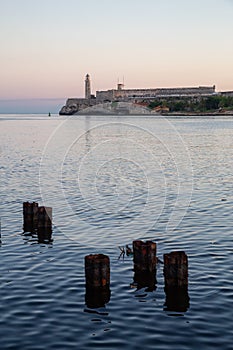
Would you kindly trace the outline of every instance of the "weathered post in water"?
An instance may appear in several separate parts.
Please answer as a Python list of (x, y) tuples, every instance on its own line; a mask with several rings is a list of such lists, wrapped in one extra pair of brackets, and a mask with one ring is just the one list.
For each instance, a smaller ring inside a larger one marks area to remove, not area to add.
[(47, 228), (51, 228), (52, 226), (52, 209), (51, 207), (47, 207), (41, 206), (42, 207), (38, 207), (38, 228), (44, 229)]
[(97, 308), (102, 307), (109, 302), (110, 298), (110, 260), (108, 256), (103, 254), (92, 254), (85, 257), (85, 268), (86, 290), (86, 294), (85, 298), (87, 307), (92, 308)]
[(137, 241), (133, 241), (133, 250), (134, 272), (134, 282), (137, 286), (138, 289), (146, 287), (151, 291), (155, 289), (156, 279), (156, 265), (157, 261), (156, 252), (157, 247), (155, 242), (149, 241), (144, 242), (140, 240), (135, 240)]
[(46, 207), (42, 206), (38, 208), (38, 225), (37, 229), (38, 243), (51, 243), (52, 241), (52, 208), (50, 207)]
[(38, 203), (34, 202), (30, 203), (31, 202), (24, 202), (23, 205), (23, 212), (24, 222), (23, 229), (24, 227), (24, 232), (30, 232), (34, 231), (37, 227), (38, 223)]
[(187, 311), (189, 306), (188, 283), (188, 258), (185, 252), (181, 251), (176, 251), (168, 254), (164, 254), (164, 272), (165, 286), (166, 300), (165, 305), (167, 311), (172, 311), (183, 312)]
[(24, 202), (23, 205), (24, 228), (24, 232), (26, 232), (37, 233), (38, 237), (38, 242), (41, 243), (48, 243), (52, 241), (52, 208), (50, 207), (38, 206), (38, 203), (34, 202), (30, 203), (31, 202)]
[(141, 271), (148, 271), (152, 272), (156, 270), (156, 260), (157, 262), (156, 255), (156, 251), (157, 247), (155, 242), (149, 241), (144, 242), (140, 240), (135, 240), (137, 241), (133, 241), (133, 250), (134, 264), (134, 268)]
[(185, 252), (181, 251), (177, 251), (166, 254), (164, 254), (164, 268), (165, 286), (177, 286), (179, 287), (188, 286), (188, 258)]

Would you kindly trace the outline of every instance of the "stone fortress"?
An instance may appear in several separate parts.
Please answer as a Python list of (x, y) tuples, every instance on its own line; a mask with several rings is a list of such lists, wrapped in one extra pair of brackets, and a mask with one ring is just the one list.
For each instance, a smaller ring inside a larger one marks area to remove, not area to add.
[(87, 74), (85, 78), (85, 98), (71, 98), (67, 99), (65, 106), (62, 107), (59, 113), (61, 115), (86, 114), (120, 114), (150, 114), (156, 112), (146, 107), (150, 101), (153, 101), (159, 98), (170, 98), (185, 97), (189, 98), (194, 97), (196, 98), (201, 97), (208, 97), (217, 94), (215, 90), (215, 85), (211, 86), (188, 87), (178, 88), (162, 88), (140, 89), (124, 89), (124, 84), (118, 82), (116, 90), (114, 89), (103, 91), (96, 91), (96, 96), (91, 94), (91, 83), (89, 74)]

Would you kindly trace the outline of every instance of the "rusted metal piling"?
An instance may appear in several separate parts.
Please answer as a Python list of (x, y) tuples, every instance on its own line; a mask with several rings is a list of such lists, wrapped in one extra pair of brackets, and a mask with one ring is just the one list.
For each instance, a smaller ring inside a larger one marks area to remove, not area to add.
[(165, 306), (166, 306), (165, 310), (169, 311), (186, 312), (189, 306), (188, 283), (188, 258), (184, 251), (176, 251), (168, 254), (164, 254), (164, 271), (165, 287), (166, 299)]
[(85, 298), (87, 307), (92, 308), (97, 308), (102, 307), (109, 302), (110, 298), (110, 262), (109, 257), (103, 254), (92, 254), (85, 257), (85, 267), (86, 289), (86, 294)]
[(38, 203), (34, 202), (30, 203), (31, 202), (24, 202), (23, 204), (23, 208), (24, 226), (24, 232), (30, 232), (34, 231), (37, 227), (38, 223)]
[(156, 278), (156, 264), (157, 260), (156, 255), (156, 243), (149, 241), (144, 242), (139, 240), (135, 240), (137, 241), (133, 241), (133, 249), (134, 271), (134, 284), (136, 284), (138, 289), (146, 287), (149, 292), (155, 290)]

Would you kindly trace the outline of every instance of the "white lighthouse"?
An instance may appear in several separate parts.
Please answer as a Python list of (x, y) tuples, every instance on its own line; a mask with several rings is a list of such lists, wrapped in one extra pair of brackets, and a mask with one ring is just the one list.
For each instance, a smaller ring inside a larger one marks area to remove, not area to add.
[(85, 80), (85, 99), (90, 99), (91, 97), (91, 85), (90, 78), (89, 74), (87, 74)]

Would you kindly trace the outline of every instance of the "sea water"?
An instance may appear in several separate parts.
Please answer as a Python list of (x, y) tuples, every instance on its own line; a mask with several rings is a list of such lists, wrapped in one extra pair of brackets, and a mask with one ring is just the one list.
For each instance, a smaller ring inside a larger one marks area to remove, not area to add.
[[(233, 119), (229, 117), (163, 118), (156, 116), (82, 116), (66, 117), (38, 115), (0, 115), (1, 153), (1, 204), (0, 325), (1, 349), (133, 349), (232, 349), (233, 255), (232, 221), (233, 189)], [(167, 308), (162, 263), (157, 265), (155, 289), (149, 292), (147, 288), (135, 288), (132, 256), (121, 254), (119, 247), (131, 246), (135, 239), (152, 240), (157, 243), (157, 256), (163, 261), (163, 254), (178, 250), (185, 251), (188, 257), (188, 301), (183, 309), (177, 304), (171, 309)], [(85, 282), (84, 257), (92, 253), (105, 253), (111, 258), (111, 299), (101, 308), (89, 308), (85, 298)], [(34, 201), (53, 208), (53, 224), (52, 241), (48, 243), (38, 243), (37, 235), (24, 232), (22, 204), (26, 201)]]

